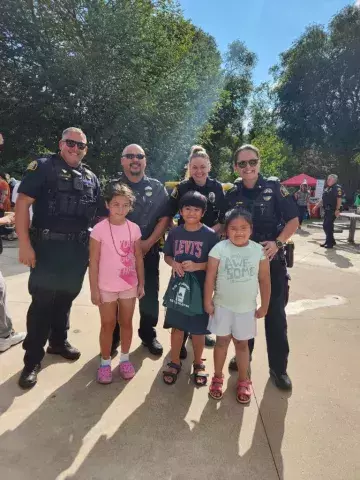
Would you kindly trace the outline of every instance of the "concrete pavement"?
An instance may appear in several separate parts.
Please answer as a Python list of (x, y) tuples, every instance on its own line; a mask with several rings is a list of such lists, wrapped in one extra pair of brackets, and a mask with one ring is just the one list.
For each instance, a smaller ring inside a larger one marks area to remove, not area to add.
[[(269, 382), (263, 321), (259, 321), (259, 330), (252, 367), (254, 394), (250, 407), (243, 407), (236, 402), (234, 392), (236, 377), (225, 374), (226, 390), (222, 401), (218, 403), (208, 398), (207, 388), (197, 389), (189, 381), (192, 354), (186, 361), (176, 386), (168, 387), (161, 381), (161, 372), (166, 362), (166, 355), (158, 359), (150, 356), (134, 336), (132, 359), (138, 372), (129, 384), (119, 379), (109, 386), (98, 385), (95, 380), (99, 349), (98, 344), (99, 319), (97, 309), (90, 304), (87, 278), (72, 311), (70, 339), (83, 352), (79, 361), (72, 363), (46, 355), (36, 388), (24, 393), (17, 385), (23, 354), (21, 347), (14, 347), (0, 356), (0, 478), (6, 480), (36, 479), (41, 480), (99, 479), (146, 480), (204, 480), (210, 478), (264, 480), (360, 480), (360, 374), (360, 348), (359, 292), (360, 249), (346, 244), (347, 231), (339, 235), (338, 248), (324, 251), (318, 245), (323, 233), (306, 229), (296, 236), (295, 266), (291, 271), (291, 301), (288, 307), (289, 336), (291, 349), (289, 369), (294, 385), (292, 394), (281, 393)], [(29, 300), (26, 269), (16, 264), (16, 247), (11, 243), (0, 258), (1, 271), (6, 275), (9, 306), (16, 329), (24, 329)], [(163, 319), (162, 310), (158, 331), (166, 354), (169, 350), (169, 333), (161, 328)], [(169, 270), (162, 262), (162, 291), (166, 286)], [(206, 349), (209, 370), (212, 374), (212, 352)], [(136, 314), (134, 332), (138, 322)]]

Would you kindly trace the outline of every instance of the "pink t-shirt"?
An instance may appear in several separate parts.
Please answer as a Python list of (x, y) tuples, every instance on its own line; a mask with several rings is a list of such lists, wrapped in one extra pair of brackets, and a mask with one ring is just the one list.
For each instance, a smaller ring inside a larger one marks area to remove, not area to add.
[[(139, 226), (128, 220), (122, 225), (115, 225), (111, 224), (111, 231), (108, 219), (106, 219), (96, 224), (91, 233), (91, 238), (101, 243), (99, 266), (99, 275), (98, 279), (99, 285), (99, 289), (111, 292), (119, 292), (127, 290), (137, 286), (138, 280), (136, 270), (134, 242), (141, 238), (141, 232)], [(115, 242), (116, 250), (114, 247)], [(111, 232), (113, 236), (112, 240)]]

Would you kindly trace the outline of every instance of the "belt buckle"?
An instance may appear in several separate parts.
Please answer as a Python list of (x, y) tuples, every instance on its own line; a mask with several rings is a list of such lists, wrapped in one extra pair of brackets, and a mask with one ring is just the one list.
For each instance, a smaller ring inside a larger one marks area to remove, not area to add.
[(43, 240), (49, 240), (50, 236), (50, 230), (48, 229), (44, 229), (43, 231), (42, 229), (42, 233), (41, 236)]

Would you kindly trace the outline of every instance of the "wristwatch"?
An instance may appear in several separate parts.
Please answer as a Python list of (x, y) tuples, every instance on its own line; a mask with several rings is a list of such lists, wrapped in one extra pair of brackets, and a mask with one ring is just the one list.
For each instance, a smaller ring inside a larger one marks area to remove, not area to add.
[(279, 249), (283, 248), (285, 244), (280, 240), (278, 239), (276, 239), (275, 242), (278, 249)]

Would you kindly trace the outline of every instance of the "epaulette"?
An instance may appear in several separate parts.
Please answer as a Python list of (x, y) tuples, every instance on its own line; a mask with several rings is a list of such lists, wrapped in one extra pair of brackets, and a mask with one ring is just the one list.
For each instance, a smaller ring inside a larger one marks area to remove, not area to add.
[(275, 176), (271, 176), (265, 179), (268, 181), (280, 182), (280, 179), (277, 177)]

